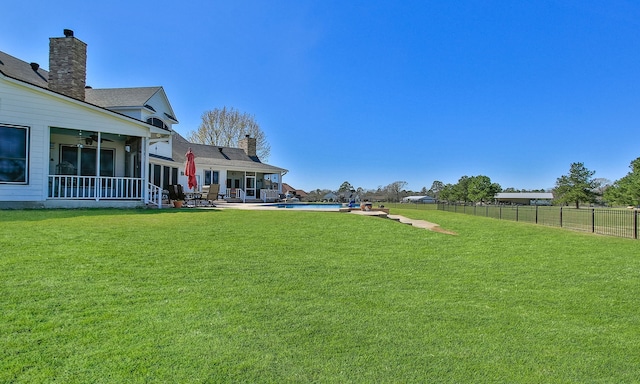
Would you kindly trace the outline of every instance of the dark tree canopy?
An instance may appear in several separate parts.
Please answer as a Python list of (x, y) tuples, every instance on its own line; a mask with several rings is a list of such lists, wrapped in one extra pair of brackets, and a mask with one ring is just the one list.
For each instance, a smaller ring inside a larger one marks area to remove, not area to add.
[(444, 201), (455, 202), (484, 202), (492, 200), (494, 198), (495, 194), (501, 192), (501, 186), (496, 183), (492, 183), (488, 176), (480, 175), (476, 176), (462, 176), (456, 184), (439, 185), (439, 199)]
[(354, 190), (353, 186), (347, 181), (346, 181), (342, 183), (338, 190), (338, 192), (342, 192)]
[(595, 191), (599, 186), (599, 182), (591, 177), (596, 173), (586, 168), (583, 163), (571, 163), (569, 174), (559, 177), (556, 182), (556, 186), (554, 190), (554, 196), (556, 201), (562, 204), (575, 203), (575, 207), (579, 208), (580, 202), (592, 203), (596, 201), (597, 194)]
[(608, 203), (613, 204), (627, 205), (640, 206), (640, 157), (632, 161), (630, 165), (631, 171), (625, 176), (619, 180), (616, 181), (604, 191), (604, 198)]
[(495, 194), (501, 191), (500, 185), (496, 183), (492, 183), (488, 176), (478, 175), (480, 176), (475, 176), (470, 179), (468, 187), (468, 197), (469, 201), (476, 202), (481, 202), (490, 201), (494, 198)]

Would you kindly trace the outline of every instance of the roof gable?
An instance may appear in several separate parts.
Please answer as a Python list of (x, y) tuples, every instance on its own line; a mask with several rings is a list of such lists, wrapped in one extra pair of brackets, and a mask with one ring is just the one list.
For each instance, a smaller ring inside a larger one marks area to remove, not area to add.
[(91, 103), (105, 108), (122, 111), (131, 109), (140, 110), (145, 109), (157, 117), (164, 120), (169, 120), (173, 123), (178, 123), (177, 119), (164, 90), (160, 85), (153, 87), (115, 88), (96, 89), (90, 88), (85, 90), (85, 100)]
[(93, 104), (107, 108), (128, 107), (143, 107), (153, 95), (161, 89), (161, 87), (138, 87), (136, 88), (116, 88), (98, 89), (88, 88), (85, 92), (85, 100)]

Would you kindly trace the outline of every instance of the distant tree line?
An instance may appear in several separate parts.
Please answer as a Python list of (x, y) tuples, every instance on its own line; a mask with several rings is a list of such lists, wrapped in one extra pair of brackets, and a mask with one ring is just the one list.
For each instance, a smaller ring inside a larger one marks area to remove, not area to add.
[[(495, 194), (502, 192), (549, 192), (549, 190), (541, 189), (526, 190), (509, 187), (504, 189), (497, 183), (492, 182), (488, 176), (482, 175), (475, 176), (463, 176), (454, 184), (446, 184), (439, 180), (434, 181), (428, 190), (425, 186), (419, 191), (406, 190), (407, 181), (396, 181), (385, 186), (380, 186), (376, 189), (355, 188), (347, 181), (343, 182), (335, 191), (324, 189), (318, 189), (308, 193), (308, 201), (323, 201), (328, 194), (332, 194), (339, 202), (347, 202), (357, 196), (360, 200), (395, 202), (400, 202), (405, 197), (414, 195), (429, 196), (439, 201), (454, 203), (488, 203), (493, 201)], [(640, 206), (640, 157), (631, 162), (629, 174), (612, 183), (608, 180), (603, 178), (594, 178), (595, 171), (590, 170), (581, 162), (572, 163), (568, 173), (557, 178), (554, 188), (550, 190), (554, 195), (554, 204), (561, 205), (572, 205), (579, 209), (580, 204), (595, 204), (615, 206)]]

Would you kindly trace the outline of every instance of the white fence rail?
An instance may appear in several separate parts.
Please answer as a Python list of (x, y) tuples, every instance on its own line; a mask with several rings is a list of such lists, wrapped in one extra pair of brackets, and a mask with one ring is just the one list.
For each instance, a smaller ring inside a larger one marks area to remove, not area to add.
[(66, 175), (49, 175), (48, 199), (86, 199), (105, 200), (109, 199), (114, 200), (143, 200), (143, 179), (139, 178), (119, 177), (74, 176)]
[(225, 198), (232, 198), (243, 199), (244, 201), (245, 195), (245, 191), (239, 188), (234, 188), (236, 189), (231, 188), (227, 188), (226, 191)]
[(261, 189), (260, 192), (260, 198), (265, 202), (266, 202), (270, 200), (276, 201), (279, 197), (279, 192), (278, 190), (266, 189)]

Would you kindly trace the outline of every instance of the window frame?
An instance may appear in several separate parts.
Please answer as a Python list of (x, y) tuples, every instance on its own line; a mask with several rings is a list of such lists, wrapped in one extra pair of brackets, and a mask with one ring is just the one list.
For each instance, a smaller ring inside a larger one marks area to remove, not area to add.
[(205, 186), (213, 184), (219, 184), (219, 171), (215, 170), (204, 170), (204, 184)]
[[(60, 146), (60, 162), (62, 163), (66, 159), (65, 154), (75, 152), (76, 160), (68, 162), (73, 166), (76, 171), (75, 176), (96, 176), (98, 166), (97, 161), (97, 147), (79, 147), (75, 145), (70, 145), (64, 144)], [(115, 177), (116, 150), (112, 148), (101, 148), (100, 153), (100, 173), (99, 177)], [(110, 170), (109, 174), (104, 174), (106, 170)], [(104, 167), (109, 163), (110, 167)], [(109, 153), (109, 157), (105, 156)], [(86, 164), (87, 160), (90, 164)], [(95, 172), (87, 172), (91, 170)], [(78, 165), (78, 159), (80, 162)]]
[[(24, 185), (29, 184), (29, 168), (30, 146), (30, 127), (8, 124), (0, 124), (0, 184), (11, 184)], [(13, 177), (14, 181), (9, 179), (9, 172), (19, 174), (19, 176)], [(13, 140), (13, 145), (18, 144), (17, 153), (15, 148), (11, 148)], [(5, 180), (4, 169), (8, 175)], [(20, 130), (20, 134), (15, 133)]]

